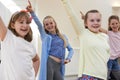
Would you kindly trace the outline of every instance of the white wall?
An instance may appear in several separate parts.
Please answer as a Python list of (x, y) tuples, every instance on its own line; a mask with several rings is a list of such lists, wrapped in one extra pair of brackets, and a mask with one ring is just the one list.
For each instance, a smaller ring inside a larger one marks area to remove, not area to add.
[(110, 5), (118, 7), (116, 6), (119, 6), (120, 8), (120, 0), (109, 0)]
[[(43, 20), (43, 18), (47, 15), (52, 15), (55, 19), (58, 24), (58, 28), (59, 28), (61, 32), (65, 33), (68, 37), (72, 46), (76, 48), (76, 47), (78, 48), (79, 47), (79, 43), (78, 36), (77, 37), (76, 32), (71, 23), (70, 20), (69, 20), (65, 10), (62, 3), (61, 4), (61, 0), (36, 0), (35, 6), (35, 10), (37, 13), (40, 19)], [(81, 12), (86, 13), (88, 10), (93, 9), (97, 9), (101, 12), (102, 16), (102, 27), (105, 27), (106, 29), (107, 25), (107, 20), (108, 16), (110, 16), (112, 12), (112, 10), (111, 6), (109, 2), (109, 0), (70, 0), (78, 16), (78, 17), (82, 18), (81, 17), (79, 13), (79, 11), (83, 11)]]

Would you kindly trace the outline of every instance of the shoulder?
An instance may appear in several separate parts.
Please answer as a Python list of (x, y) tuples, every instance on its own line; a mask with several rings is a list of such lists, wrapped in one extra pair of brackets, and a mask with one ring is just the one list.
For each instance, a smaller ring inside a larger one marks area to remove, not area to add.
[(7, 27), (7, 31), (4, 39), (5, 40), (9, 39), (7, 40), (12, 39), (14, 39), (12, 37), (16, 36), (11, 32), (13, 31), (10, 31)]

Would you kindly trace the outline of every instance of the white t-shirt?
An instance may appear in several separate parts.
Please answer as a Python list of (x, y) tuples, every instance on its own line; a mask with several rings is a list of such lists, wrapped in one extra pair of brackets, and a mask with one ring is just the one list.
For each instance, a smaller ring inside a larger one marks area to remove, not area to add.
[(7, 33), (5, 38), (4, 41), (1, 42), (1, 70), (0, 74), (1, 72), (0, 80), (35, 80), (35, 71), (34, 71), (32, 59), (35, 57), (36, 53), (36, 51), (32, 44), (29, 42), (20, 37), (15, 36), (10, 30), (7, 30)]

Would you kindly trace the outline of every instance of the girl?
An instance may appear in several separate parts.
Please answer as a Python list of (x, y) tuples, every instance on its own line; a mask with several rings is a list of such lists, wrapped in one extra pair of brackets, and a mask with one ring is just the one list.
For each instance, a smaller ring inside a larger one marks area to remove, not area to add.
[(80, 25), (82, 24), (79, 20), (79, 19), (74, 12), (74, 11), (71, 6), (69, 2), (71, 0), (61, 0), (63, 3), (66, 10), (67, 11), (71, 21), (76, 29), (79, 30), (80, 44), (80, 57), (79, 64), (80, 62), (78, 77), (80, 78), (77, 80), (106, 80), (107, 78), (107, 62), (109, 58), (110, 55), (109, 50), (109, 45), (107, 41), (108, 41), (108, 36), (105, 34), (100, 32), (99, 30), (101, 26), (101, 13), (100, 15), (99, 11), (95, 10), (91, 10), (87, 12), (84, 18), (84, 23), (85, 27)]
[(119, 45), (120, 39), (120, 30), (119, 32), (120, 28), (120, 24), (119, 17), (115, 15), (113, 15), (109, 17), (108, 22), (108, 27), (109, 25), (108, 30), (108, 31), (101, 28), (100, 31), (105, 33), (108, 34), (109, 38), (109, 42), (111, 50), (111, 54), (110, 58), (108, 62), (108, 79), (112, 78), (111, 77), (110, 74), (111, 72), (115, 80), (120, 80), (120, 75), (119, 77), (120, 72), (120, 68), (118, 63), (118, 59), (120, 56), (120, 48), (119, 50), (120, 46), (120, 43)]
[[(27, 9), (31, 14), (35, 22), (38, 26), (41, 36), (42, 42), (42, 48), (41, 63), (40, 75), (39, 80), (64, 80), (64, 73), (65, 69), (64, 71), (65, 65), (63, 64), (69, 63), (71, 60), (73, 54), (73, 50), (69, 43), (68, 44), (68, 40), (65, 35), (64, 35), (60, 33), (57, 27), (57, 25), (54, 19), (50, 16), (46, 16), (43, 21), (44, 29), (41, 24), (41, 23), (37, 17), (34, 13), (31, 6), (28, 6)], [(68, 49), (69, 53), (66, 59), (65, 56), (65, 51), (66, 47)]]
[(9, 23), (8, 28), (6, 27), (5, 26), (0, 16), (0, 31), (1, 47), (1, 71), (0, 80), (35, 80), (35, 77), (37, 74), (39, 66), (39, 58), (37, 54), (36, 53), (35, 49), (31, 43), (32, 39), (32, 32), (29, 24), (31, 23), (30, 17), (28, 13), (24, 11), (17, 11), (19, 12), (15, 12), (12, 16)]

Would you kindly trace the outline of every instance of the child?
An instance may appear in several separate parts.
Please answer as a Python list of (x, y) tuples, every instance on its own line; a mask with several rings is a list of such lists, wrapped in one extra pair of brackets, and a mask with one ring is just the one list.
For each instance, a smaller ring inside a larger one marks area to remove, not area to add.
[[(53, 18), (54, 17), (48, 16), (46, 16), (43, 21), (44, 27), (44, 29), (41, 24), (41, 23), (35, 14), (32, 9), (32, 6), (28, 6), (27, 9), (31, 14), (35, 22), (38, 26), (41, 36), (42, 42), (42, 48), (41, 63), (40, 76), (39, 80), (64, 80), (64, 75), (65, 69), (64, 71), (65, 65), (63, 64), (66, 64), (70, 62), (73, 54), (73, 50), (69, 43), (68, 44), (68, 39), (64, 35), (60, 33), (57, 27), (57, 24)], [(65, 60), (65, 49), (67, 48), (69, 52), (67, 57)]]
[(24, 11), (16, 11), (12, 16), (9, 23), (8, 28), (6, 27), (5, 26), (0, 16), (0, 31), (1, 47), (1, 71), (0, 80), (35, 80), (35, 75), (36, 77), (39, 67), (39, 63), (40, 63), (38, 55), (37, 56), (36, 51), (31, 42), (32, 40), (32, 31), (29, 24), (31, 23), (30, 17), (28, 13)]
[(108, 26), (108, 31), (101, 28), (100, 31), (105, 33), (108, 34), (109, 38), (109, 42), (111, 50), (111, 54), (110, 58), (108, 62), (108, 79), (110, 79), (111, 78), (110, 73), (112, 73), (112, 74), (115, 79), (116, 80), (120, 80), (120, 75), (119, 77), (120, 72), (120, 68), (118, 63), (118, 59), (120, 56), (120, 48), (119, 50), (120, 46), (120, 43), (119, 45), (120, 39), (120, 30), (119, 32), (120, 28), (120, 24), (119, 17), (115, 15), (111, 15), (108, 20), (108, 24), (109, 28)]
[(109, 58), (110, 54), (109, 51), (108, 36), (105, 34), (100, 32), (99, 30), (101, 26), (101, 15), (98, 10), (89, 10), (86, 14), (84, 18), (84, 20), (85, 28), (84, 26), (80, 26), (82, 25), (71, 6), (69, 2), (71, 1), (69, 0), (60, 0), (62, 1), (67, 12), (71, 21), (72, 22), (74, 27), (78, 30), (79, 30), (80, 44), (80, 58), (79, 62), (80, 66), (79, 67), (79, 71), (78, 75), (79, 79), (77, 80), (106, 80), (107, 78), (107, 62)]

